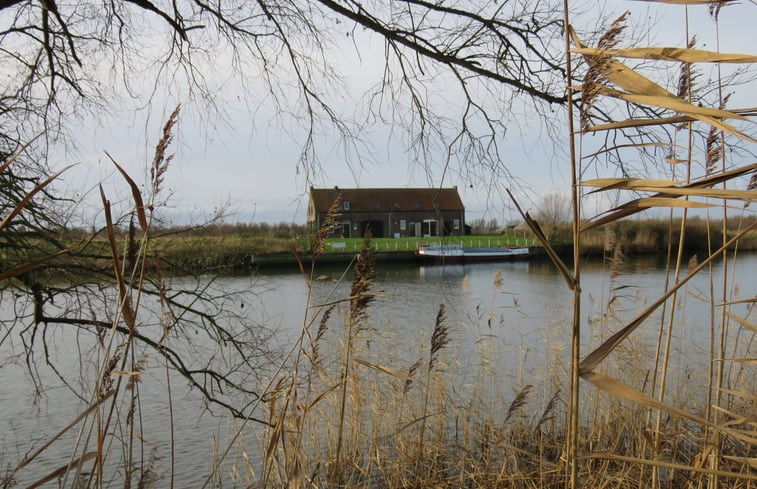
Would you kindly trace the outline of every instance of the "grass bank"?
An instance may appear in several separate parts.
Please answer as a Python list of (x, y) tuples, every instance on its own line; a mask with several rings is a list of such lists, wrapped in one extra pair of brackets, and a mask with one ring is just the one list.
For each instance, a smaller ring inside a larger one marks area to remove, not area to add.
[[(150, 250), (175, 269), (202, 270), (248, 268), (269, 263), (276, 264), (296, 263), (295, 254), (303, 261), (309, 261), (311, 254), (311, 241), (303, 238), (284, 238), (229, 235), (225, 236), (212, 236), (190, 237), (177, 236), (152, 239)], [(513, 236), (493, 235), (426, 238), (377, 238), (372, 240), (372, 248), (375, 252), (382, 253), (385, 259), (391, 259), (391, 253), (413, 253), (419, 246), (441, 242), (476, 247), (490, 247), (534, 244), (534, 239)], [(321, 261), (330, 256), (337, 261), (343, 254), (345, 260), (349, 260), (362, 249), (363, 238), (333, 238), (325, 241)]]
[[(671, 225), (671, 221), (662, 219), (638, 220), (622, 220), (590, 231), (582, 235), (581, 247), (584, 255), (598, 255), (618, 249), (627, 254), (665, 253), (669, 247), (674, 251), (682, 241), (685, 251), (693, 252), (704, 252), (720, 246), (723, 242), (723, 226), (721, 221), (708, 221), (697, 217), (687, 219), (684, 229), (686, 240), (680, 241), (681, 228)], [(726, 233), (728, 239), (755, 222), (755, 217), (749, 216), (740, 221), (735, 219), (730, 221)], [(738, 249), (745, 251), (757, 251), (757, 232), (751, 232), (739, 240)]]
[[(175, 269), (192, 271), (226, 269), (242, 269), (268, 264), (296, 264), (295, 253), (304, 261), (310, 260), (312, 242), (305, 238), (290, 238), (236, 234), (221, 235), (187, 236), (180, 235), (153, 239), (150, 243), (150, 250)], [(645, 254), (665, 254), (670, 243), (674, 251), (679, 243), (679, 228), (672, 228), (667, 220), (624, 220), (582, 234), (581, 251), (582, 256), (607, 256), (619, 251), (626, 255)], [(517, 231), (509, 234), (500, 234), (427, 238), (375, 238), (370, 242), (373, 250), (383, 254), (382, 259), (391, 259), (391, 253), (411, 253), (420, 246), (440, 242), (475, 247), (520, 246), (533, 246), (539, 244), (530, 232)], [(704, 252), (715, 243), (722, 242), (722, 227), (719, 223), (693, 219), (688, 222), (686, 229), (687, 239), (683, 242), (688, 252)], [(325, 241), (323, 255), (339, 262), (339, 255), (344, 255), (347, 261), (362, 248), (362, 238), (330, 238)], [(740, 240), (739, 249), (743, 251), (757, 251), (757, 233), (750, 233)], [(564, 249), (568, 255), (571, 242), (558, 230), (551, 240), (558, 251)], [(737, 231), (737, 227), (728, 230), (729, 236)]]
[[(267, 235), (256, 235), (250, 232), (240, 232), (235, 228), (230, 228), (221, 233), (202, 233), (194, 235), (172, 233), (151, 238), (148, 243), (148, 255), (159, 259), (166, 270), (177, 274), (224, 270), (240, 270), (269, 265), (285, 266), (296, 265), (297, 257), (304, 262), (310, 262), (312, 242), (309, 238)], [(583, 256), (608, 256), (619, 250), (625, 255), (644, 254), (664, 254), (670, 241), (674, 250), (679, 241), (677, 228), (670, 230), (669, 222), (661, 220), (625, 220), (593, 230), (582, 235), (581, 252)], [(405, 259), (420, 246), (439, 242), (474, 247), (533, 246), (538, 243), (529, 231), (517, 233), (427, 238), (374, 238), (371, 245), (380, 260)], [(85, 273), (89, 270), (106, 270), (112, 267), (109, 243), (102, 237), (78, 241), (75, 235), (70, 235), (65, 239), (72, 253), (62, 255), (48, 263), (52, 270), (56, 264), (73, 264)], [(688, 237), (685, 243), (688, 252), (707, 252), (708, 243), (722, 242), (722, 225), (694, 219), (687, 224), (686, 232)], [(325, 241), (321, 261), (345, 262), (351, 259), (362, 247), (362, 238), (330, 238)], [(550, 240), (557, 251), (569, 256), (571, 244), (559, 228)], [(739, 249), (743, 251), (757, 251), (757, 233), (751, 233), (740, 240)], [(15, 259), (6, 251), (0, 257), (6, 268), (12, 268)], [(47, 256), (57, 251), (40, 246), (39, 256)], [(123, 250), (127, 238), (122, 235), (117, 240), (117, 248)]]

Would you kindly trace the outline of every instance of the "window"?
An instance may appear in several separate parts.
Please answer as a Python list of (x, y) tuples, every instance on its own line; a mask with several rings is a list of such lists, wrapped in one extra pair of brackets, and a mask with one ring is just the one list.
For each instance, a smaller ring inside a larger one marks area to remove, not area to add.
[(343, 210), (348, 211), (350, 210), (350, 202), (349, 200), (345, 200), (342, 202), (342, 206)]
[(420, 204), (416, 202), (416, 203), (413, 204), (413, 208), (417, 210), (418, 209), (420, 209)]
[(396, 202), (394, 204), (393, 202), (393, 206), (392, 204), (393, 209), (400, 209), (400, 204)]
[(402, 219), (401, 221), (400, 219), (400, 229), (401, 231), (405, 231), (407, 227), (407, 225), (406, 220)]
[(453, 223), (453, 227), (455, 230), (459, 230), (460, 228), (460, 220), (458, 219), (454, 219)]

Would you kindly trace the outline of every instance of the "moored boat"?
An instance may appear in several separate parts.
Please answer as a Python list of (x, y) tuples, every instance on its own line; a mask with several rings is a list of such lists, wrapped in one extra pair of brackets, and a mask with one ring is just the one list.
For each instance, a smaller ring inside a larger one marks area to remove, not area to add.
[(415, 253), (416, 257), (423, 260), (439, 263), (466, 263), (513, 260), (527, 258), (533, 255), (532, 250), (528, 247), (517, 247), (512, 246), (500, 247), (486, 247), (482, 248), (472, 247), (464, 247), (460, 245), (426, 245), (419, 248)]

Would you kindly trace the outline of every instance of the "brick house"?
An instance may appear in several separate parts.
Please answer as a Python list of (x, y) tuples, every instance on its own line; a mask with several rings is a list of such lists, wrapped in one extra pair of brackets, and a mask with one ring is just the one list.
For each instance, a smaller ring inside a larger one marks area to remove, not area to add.
[(341, 214), (336, 221), (342, 224), (329, 236), (362, 237), (369, 226), (373, 237), (409, 237), (463, 235), (465, 228), (465, 210), (456, 187), (448, 188), (311, 188), (307, 215), (308, 225), (317, 229), (323, 221), (328, 210), (338, 196), (342, 196)]

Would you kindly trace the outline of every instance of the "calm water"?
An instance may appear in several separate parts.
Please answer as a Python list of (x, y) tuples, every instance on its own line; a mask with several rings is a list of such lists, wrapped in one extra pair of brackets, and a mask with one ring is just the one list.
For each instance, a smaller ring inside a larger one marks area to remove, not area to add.
[[(451, 332), (444, 366), (463, 390), (482, 382), (496, 382), (503, 391), (511, 393), (523, 384), (549, 382), (549, 375), (565, 375), (568, 359), (572, 293), (547, 261), (538, 261), (444, 267), (378, 264), (374, 291), (382, 292), (370, 307), (362, 338), (371, 355), (383, 365), (404, 371), (427, 350), (439, 305), (444, 303)], [(11, 467), (63, 427), (82, 409), (82, 401), (63, 385), (40, 355), (32, 366), (45, 381), (44, 394), (35, 397), (23, 355), (24, 347), (17, 339), (5, 338), (0, 346), (0, 414), (0, 469)], [(663, 289), (666, 274), (654, 259), (641, 259), (628, 264), (611, 277), (606, 263), (592, 263), (583, 269), (582, 321), (585, 353), (653, 301)], [(307, 285), (299, 273), (265, 273), (217, 279), (216, 289), (238, 292), (223, 306), (277, 333), (271, 345), (285, 348), (298, 337), (303, 324), (317, 316), (318, 307), (307, 309)], [(177, 487), (199, 485), (209, 472), (214, 438), (222, 448), (235, 430), (235, 423), (222, 416), (212, 416), (203, 410), (198, 393), (189, 390), (184, 380), (175, 376), (171, 378), (174, 405)], [(702, 299), (711, 286), (706, 273), (691, 282), (677, 300), (673, 363), (684, 376), (703, 368), (709, 341), (710, 307)], [(141, 384), (145, 440), (158, 457), (156, 472), (165, 475), (170, 454), (165, 371), (152, 356)], [(73, 380), (72, 387), (86, 393), (95, 359), (88, 356), (87, 339), (58, 328), (50, 328), (47, 338), (60, 347), (49, 353), (65, 377)], [(73, 435), (62, 438), (33, 465), (15, 476), (21, 486), (66, 463)], [(311, 306), (348, 296), (351, 276), (340, 282), (341, 268), (318, 269), (321, 280), (312, 284)], [(742, 256), (733, 276), (735, 299), (754, 297), (757, 287), (757, 255)], [(660, 315), (653, 315), (631, 338), (642, 356), (657, 339)], [(324, 337), (324, 345), (335, 345), (343, 334), (335, 317)], [(259, 447), (254, 426), (243, 433), (252, 458)], [(12, 316), (16, 300), (6, 292), (1, 305), (4, 317)], [(743, 317), (747, 314), (745, 305), (735, 305), (731, 312)], [(212, 346), (200, 341), (198, 351), (207, 353)], [(714, 273), (720, 278), (722, 264), (716, 264)], [(491, 403), (501, 402), (501, 396), (491, 399)]]

